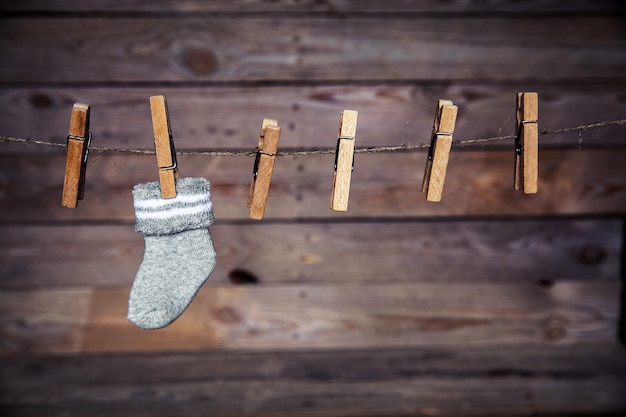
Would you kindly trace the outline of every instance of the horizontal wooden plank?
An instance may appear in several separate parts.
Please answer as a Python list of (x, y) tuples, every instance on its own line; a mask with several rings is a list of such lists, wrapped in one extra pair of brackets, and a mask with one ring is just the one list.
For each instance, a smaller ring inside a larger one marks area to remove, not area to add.
[(600, 283), (560, 282), (550, 287), (523, 284), (497, 285), (446, 284), (342, 286), (220, 286), (202, 288), (184, 314), (175, 322), (162, 330), (147, 332), (134, 326), (126, 319), (129, 288), (95, 289), (86, 287), (30, 290), (0, 290), (0, 317), (1, 353), (151, 352), (225, 350), (289, 350), (394, 348), (428, 346), (534, 346), (558, 344), (606, 344), (615, 342), (619, 305), (620, 283)]
[(209, 409), (212, 415), (359, 416), (457, 415), (508, 416), (535, 414), (564, 415), (617, 413), (626, 409), (623, 386), (626, 381), (626, 357), (621, 349), (611, 345), (602, 347), (554, 348), (463, 349), (377, 350), (345, 352), (216, 353), (162, 355), (41, 357), (0, 359), (0, 408), (11, 415), (30, 416), (51, 415), (85, 415), (98, 416), (169, 415), (204, 416)]
[[(331, 218), (335, 219), (422, 216), (451, 216), (599, 214), (623, 214), (626, 210), (626, 178), (625, 151), (620, 149), (575, 151), (557, 150), (539, 150), (539, 194), (528, 196), (513, 190), (513, 151), (458, 152), (453, 146), (441, 203), (428, 203), (420, 191), (426, 153), (360, 154), (356, 156), (351, 188), (349, 212), (337, 213), (328, 208), (333, 172), (333, 155), (277, 158), (264, 219)], [(1, 157), (3, 191), (0, 195), (0, 222), (11, 222), (72, 220), (134, 222), (131, 191), (134, 184), (157, 180), (156, 158), (152, 156), (108, 156), (91, 158), (87, 170), (85, 197), (76, 209), (67, 209), (60, 205), (65, 156), (24, 156), (6, 155)], [(178, 164), (181, 176), (198, 176), (208, 178), (212, 184), (212, 197), (217, 221), (248, 219), (247, 198), (252, 173), (253, 157), (198, 157), (194, 158), (179, 158)]]
[(398, 18), (381, 20), (362, 18), (335, 19), (274, 17), (264, 18), (207, 17), (203, 18), (98, 18), (63, 17), (52, 19), (37, 17), (4, 19), (0, 29), (0, 48), (4, 52), (0, 68), (0, 83), (92, 82), (142, 83), (206, 81), (225, 82), (258, 81), (284, 81), (395, 80), (479, 80), (491, 82), (515, 80), (597, 82), (601, 80), (624, 80), (626, 57), (624, 53), (623, 20), (615, 17), (594, 18), (575, 16), (505, 19), (493, 17), (458, 18), (447, 16), (430, 18)]
[(170, 416), (176, 413), (187, 416), (206, 416), (207, 410), (211, 410), (211, 416), (317, 416), (379, 416), (384, 415), (403, 416), (426, 415), (449, 416), (526, 416), (530, 414), (558, 416), (586, 415), (619, 417), (624, 411), (622, 379), (600, 377), (583, 381), (555, 379), (525, 381), (515, 379), (485, 383), (483, 379), (468, 378), (459, 381), (437, 378), (409, 379), (376, 383), (331, 384), (324, 381), (290, 382), (272, 381), (204, 383), (195, 381), (184, 384), (168, 384), (145, 386), (78, 387), (71, 391), (55, 390), (66, 397), (45, 397), (40, 392), (25, 393), (12, 401), (4, 408), (9, 414), (19, 416), (63, 415), (116, 416)]
[(513, 12), (618, 12), (622, 10), (619, 0), (603, 0), (591, 2), (582, 0), (569, 1), (555, 0), (531, 0), (511, 2), (494, 2), (486, 3), (482, 1), (449, 1), (444, 3), (434, 0), (414, 2), (403, 0), (387, 0), (383, 2), (371, 0), (344, 0), (331, 2), (315, 0), (281, 1), (253, 0), (222, 1), (218, 0), (185, 0), (173, 2), (165, 0), (153, 0), (149, 2), (112, 0), (99, 1), (95, 3), (76, 0), (66, 0), (50, 2), (43, 0), (22, 0), (18, 2), (0, 2), (0, 10), (16, 12), (40, 12), (44, 11), (67, 12), (193, 12), (247, 13), (252, 12), (279, 12), (302, 13), (320, 12), (327, 13), (385, 13), (401, 12), (424, 13), (441, 12), (445, 13), (458, 12), (496, 12), (500, 11)]
[[(613, 282), (619, 280), (622, 240), (622, 221), (615, 219), (601, 220), (578, 220), (443, 222), (383, 222), (369, 221), (350, 223), (258, 223), (242, 225), (218, 224), (209, 228), (218, 256), (217, 266), (206, 285), (221, 285), (243, 276), (239, 271), (246, 271), (262, 284), (332, 284), (336, 285), (418, 283), (458, 283), (473, 284), (496, 283), (535, 284), (549, 286), (558, 281)], [(78, 225), (53, 227), (23, 226), (0, 226), (0, 285), (18, 287), (76, 285), (99, 287), (123, 286), (132, 284), (143, 255), (143, 239), (131, 225), (117, 226), (108, 224), (99, 226)]]
[[(175, 143), (178, 150), (211, 149), (255, 149), (262, 120), (267, 117), (275, 118), (283, 128), (280, 148), (333, 147), (340, 113), (344, 109), (357, 109), (360, 115), (357, 133), (357, 146), (389, 146), (407, 144), (429, 143), (437, 100), (443, 98), (451, 100), (460, 108), (454, 138), (459, 141), (514, 135), (516, 93), (522, 91), (538, 91), (540, 112), (539, 130), (562, 128), (624, 118), (623, 108), (626, 97), (626, 84), (565, 86), (522, 84), (500, 85), (462, 84), (443, 86), (357, 85), (269, 87), (262, 88), (238, 87), (86, 88), (0, 88), (0, 123), (2, 135), (65, 143), (71, 107), (74, 102), (89, 103), (92, 107), (91, 126), (94, 145), (121, 148), (154, 149), (148, 97), (157, 93), (166, 95)], [(626, 142), (626, 125), (583, 132), (574, 132), (541, 136), (542, 144), (577, 146), (580, 140), (582, 149)], [(0, 143), (0, 153), (45, 153), (59, 149), (31, 145)], [(471, 148), (490, 146), (511, 148), (512, 140), (467, 145)]]
[(132, 354), (26, 355), (0, 357), (0, 381), (7, 382), (16, 390), (62, 389), (68, 387), (103, 386), (129, 384), (144, 385), (178, 383), (198, 381), (211, 382), (228, 381), (235, 382), (270, 381), (297, 382), (317, 380), (338, 383), (400, 381), (406, 378), (440, 377), (446, 379), (482, 378), (496, 380), (551, 378), (583, 379), (597, 376), (626, 378), (626, 355), (617, 343), (602, 345), (561, 346), (481, 348), (463, 346), (410, 349), (308, 351), (185, 352), (164, 354)]

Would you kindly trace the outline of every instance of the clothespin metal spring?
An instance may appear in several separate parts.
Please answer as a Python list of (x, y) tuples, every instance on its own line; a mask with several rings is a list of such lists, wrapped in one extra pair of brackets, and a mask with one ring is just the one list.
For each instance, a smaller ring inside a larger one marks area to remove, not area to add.
[(174, 140), (172, 135), (170, 133), (169, 136), (169, 140), (172, 164), (170, 166), (160, 167), (160, 170), (164, 171), (168, 170), (172, 170), (176, 171), (178, 169), (177, 160), (177, 156), (174, 144)]
[(277, 155), (274, 153), (269, 153), (261, 150), (257, 150), (255, 160), (253, 168), (253, 178), (256, 179), (258, 174), (259, 164), (261, 159), (261, 155), (266, 155), (271, 157), (275, 157)]
[(91, 144), (92, 136), (91, 132), (88, 132), (87, 136), (86, 138), (81, 136), (69, 135), (67, 136), (66, 145), (69, 144), (70, 139), (84, 141), (86, 140), (86, 145), (82, 161), (85, 163), (87, 162), (89, 152), (89, 148)]
[[(434, 139), (428, 149), (428, 151), (427, 160), (431, 162), (433, 161), (436, 148), (437, 141), (435, 140)], [(443, 132), (439, 131), (434, 133), (434, 138), (437, 138), (441, 136), (452, 136), (454, 132)]]
[[(339, 151), (341, 140), (355, 140), (355, 136), (353, 136), (342, 135), (338, 137), (335, 152), (334, 170), (337, 171), (338, 159), (339, 155)], [(353, 153), (352, 164), (352, 172), (354, 169), (354, 155)]]

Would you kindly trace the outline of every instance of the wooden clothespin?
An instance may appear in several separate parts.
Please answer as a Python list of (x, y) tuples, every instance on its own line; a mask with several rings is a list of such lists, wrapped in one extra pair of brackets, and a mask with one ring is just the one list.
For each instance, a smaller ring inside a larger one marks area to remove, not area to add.
[(280, 128), (276, 120), (265, 118), (262, 124), (256, 157), (253, 170), (253, 175), (249, 192), (247, 206), (250, 210), (249, 218), (259, 220), (263, 218), (272, 175), (277, 152), (280, 135)]
[(526, 194), (530, 194), (537, 193), (538, 189), (538, 94), (534, 92), (517, 93), (517, 107), (516, 111), (517, 119), (517, 132), (515, 144), (515, 162), (514, 185), (515, 190), (521, 190)]
[(63, 191), (62, 198), (62, 206), (76, 209), (78, 201), (83, 199), (84, 193), (86, 170), (86, 166), (91, 137), (89, 130), (90, 106), (86, 104), (77, 103), (73, 105), (71, 115), (69, 133), (67, 140), (67, 152)]
[(438, 100), (437, 110), (435, 118), (431, 140), (431, 144), (429, 149), (422, 186), (422, 193), (427, 194), (427, 200), (433, 202), (437, 202), (441, 201), (449, 157), (458, 109), (450, 100)]
[(162, 95), (150, 97), (150, 104), (157, 160), (159, 171), (159, 176), (162, 198), (172, 198), (176, 197), (176, 192), (175, 179), (178, 178), (178, 172), (175, 149), (169, 119), (166, 97)]
[(343, 110), (340, 117), (339, 131), (335, 156), (335, 162), (334, 173), (330, 204), (331, 209), (337, 211), (347, 211), (351, 178), (354, 162), (354, 151), (358, 112), (353, 110)]

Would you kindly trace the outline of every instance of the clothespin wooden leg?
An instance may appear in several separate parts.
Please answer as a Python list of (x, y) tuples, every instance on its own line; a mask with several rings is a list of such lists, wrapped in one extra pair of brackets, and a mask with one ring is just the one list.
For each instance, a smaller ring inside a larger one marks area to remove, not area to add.
[(259, 151), (263, 149), (263, 141), (265, 137), (266, 128), (269, 126), (278, 126), (277, 120), (266, 118), (264, 118), (259, 136), (259, 139), (257, 147), (257, 154), (255, 159), (255, 163), (253, 171), (253, 177), (250, 185), (248, 197), (247, 202), (247, 207), (250, 208), (252, 203), (252, 200), (256, 182), (256, 170), (260, 155)]
[(62, 200), (62, 206), (76, 209), (78, 201), (83, 199), (86, 173), (86, 165), (89, 146), (91, 137), (89, 131), (90, 106), (86, 104), (76, 103), (72, 109), (68, 139), (67, 140), (67, 149), (66, 164)]
[(162, 198), (172, 198), (176, 197), (176, 191), (175, 180), (178, 176), (178, 169), (176, 159), (176, 154), (173, 141), (167, 107), (166, 97), (162, 95), (150, 97), (150, 104), (152, 119), (157, 160), (159, 171), (159, 179), (161, 188)]
[(537, 193), (538, 189), (538, 94), (534, 92), (517, 93), (517, 133), (515, 155), (515, 163), (514, 186), (515, 190), (521, 190), (526, 194), (530, 194)]
[(270, 184), (277, 152), (280, 135), (280, 128), (277, 121), (272, 119), (264, 119), (262, 125), (257, 153), (253, 170), (253, 176), (248, 197), (248, 208), (250, 208), (250, 219), (261, 220), (264, 215)]
[(429, 149), (422, 186), (422, 193), (427, 194), (427, 200), (433, 202), (437, 202), (441, 201), (452, 141), (458, 110), (457, 106), (453, 105), (452, 101), (446, 100), (439, 100), (436, 113), (431, 141), (431, 145)]
[(353, 171), (355, 140), (358, 112), (353, 110), (345, 110), (341, 113), (339, 129), (339, 133), (335, 158), (335, 166), (332, 189), (331, 193), (330, 208), (336, 211), (347, 211), (352, 169)]

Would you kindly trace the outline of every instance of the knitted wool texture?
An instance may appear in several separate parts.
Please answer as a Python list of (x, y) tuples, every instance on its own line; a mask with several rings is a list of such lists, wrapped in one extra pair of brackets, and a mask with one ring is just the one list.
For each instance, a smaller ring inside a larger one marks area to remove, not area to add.
[(216, 255), (208, 228), (214, 222), (209, 181), (203, 178), (182, 178), (176, 180), (177, 197), (169, 199), (162, 199), (159, 182), (139, 184), (134, 187), (133, 194), (136, 222), (135, 230), (144, 235), (145, 245), (144, 256), (133, 283), (129, 297), (128, 319), (142, 329), (157, 329), (169, 325), (181, 315), (192, 301), (199, 289), (216, 266)]

